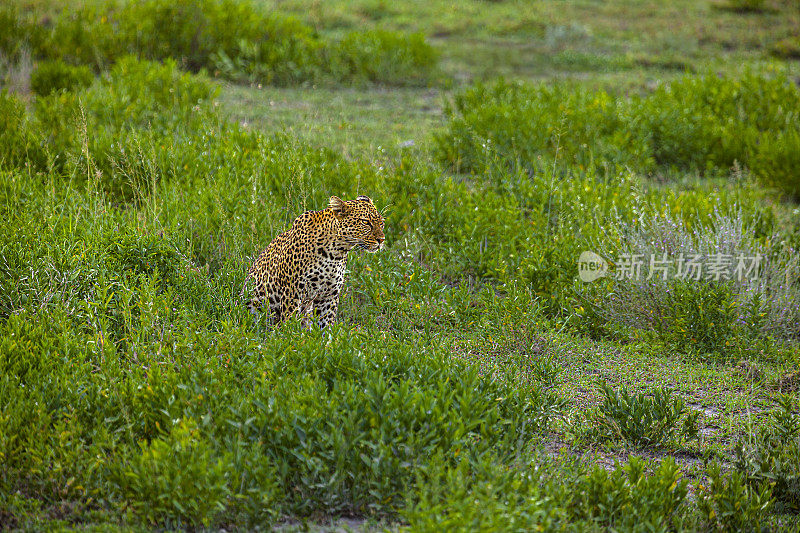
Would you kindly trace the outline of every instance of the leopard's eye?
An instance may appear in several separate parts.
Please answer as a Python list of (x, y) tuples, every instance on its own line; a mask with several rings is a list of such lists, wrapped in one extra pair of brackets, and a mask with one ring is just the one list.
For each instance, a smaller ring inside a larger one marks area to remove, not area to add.
[(364, 219), (360, 219), (360, 223), (361, 222), (369, 226), (371, 226), (372, 225), (370, 220)]

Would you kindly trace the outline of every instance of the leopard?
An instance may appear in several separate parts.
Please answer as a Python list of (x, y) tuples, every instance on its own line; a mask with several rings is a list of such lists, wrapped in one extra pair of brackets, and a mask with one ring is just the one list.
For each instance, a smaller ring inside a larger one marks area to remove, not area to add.
[(344, 282), (348, 253), (356, 248), (373, 254), (384, 248), (385, 240), (384, 229), (385, 217), (378, 211), (370, 197), (362, 195), (353, 200), (345, 201), (337, 196), (331, 196), (327, 207), (317, 211), (306, 211), (296, 218), (289, 230), (276, 236), (258, 256), (249, 268), (242, 291), (244, 293), (252, 279), (252, 296), (247, 305), (251, 313), (257, 315), (266, 304), (268, 308), (272, 325), (279, 325), (296, 313), (308, 328), (315, 316), (319, 328), (324, 328), (336, 321), (340, 296)]

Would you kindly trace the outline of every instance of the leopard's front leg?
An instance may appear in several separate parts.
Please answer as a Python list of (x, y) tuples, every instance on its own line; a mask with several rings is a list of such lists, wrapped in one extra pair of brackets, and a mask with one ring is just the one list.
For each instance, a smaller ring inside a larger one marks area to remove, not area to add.
[(315, 300), (314, 305), (317, 317), (317, 322), (320, 328), (324, 328), (333, 323), (336, 319), (340, 294), (340, 290), (337, 288), (334, 292), (330, 293), (326, 297)]

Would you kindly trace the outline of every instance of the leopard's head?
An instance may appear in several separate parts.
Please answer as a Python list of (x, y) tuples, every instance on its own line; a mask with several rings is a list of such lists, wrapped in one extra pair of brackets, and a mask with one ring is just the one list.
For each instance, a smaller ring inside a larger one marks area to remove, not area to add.
[(349, 249), (358, 248), (374, 253), (382, 248), (385, 240), (384, 231), (384, 217), (378, 211), (369, 197), (365, 196), (359, 196), (355, 200), (345, 201), (336, 196), (331, 196), (329, 203), (329, 207), (339, 222), (340, 228), (340, 236), (347, 244)]

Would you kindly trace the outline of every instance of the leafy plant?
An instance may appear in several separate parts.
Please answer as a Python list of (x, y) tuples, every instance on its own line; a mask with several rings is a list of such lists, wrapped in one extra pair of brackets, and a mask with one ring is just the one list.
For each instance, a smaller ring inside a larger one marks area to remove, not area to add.
[(732, 291), (729, 286), (697, 283), (684, 281), (671, 284), (665, 304), (667, 311), (663, 321), (656, 324), (657, 331), (664, 340), (683, 352), (710, 353), (723, 351), (733, 338), (738, 315), (737, 304)]
[(9, 168), (22, 167), (28, 165), (38, 169), (45, 168), (47, 163), (47, 154), (42, 145), (43, 141), (25, 110), (25, 106), (18, 96), (3, 89), (0, 93), (0, 168)]
[[(650, 447), (659, 446), (678, 439), (695, 439), (698, 435), (696, 424), (698, 414), (690, 411), (680, 397), (676, 397), (667, 389), (656, 389), (649, 393), (630, 394), (624, 387), (617, 392), (607, 384), (602, 383), (603, 402), (600, 406), (598, 422), (607, 435), (621, 438), (638, 447)], [(684, 423), (678, 425), (682, 418)]]
[(555, 528), (563, 514), (550, 496), (538, 486), (536, 477), (520, 475), (518, 470), (505, 468), (488, 457), (479, 460), (473, 465), (466, 458), (450, 467), (437, 456), (428, 471), (419, 473), (402, 514), (412, 530), (421, 531), (459, 530), (466, 529), (486, 531), (531, 530)]
[(560, 377), (565, 368), (552, 356), (533, 356), (529, 364), (529, 370), (532, 377), (546, 387), (553, 387), (559, 383)]
[[(785, 74), (748, 72), (737, 78), (688, 75), (660, 86), (646, 96), (616, 100), (604, 91), (587, 91), (564, 84), (555, 87), (499, 81), (491, 85), (478, 84), (457, 94), (444, 110), (449, 120), (447, 130), (436, 137), (438, 157), (456, 170), (487, 174), (487, 168), (498, 162), (507, 167), (521, 166), (535, 170), (539, 157), (586, 167), (596, 161), (602, 161), (607, 165), (626, 165), (640, 172), (674, 168), (714, 173), (727, 171), (737, 162), (758, 167), (767, 183), (772, 179), (792, 195), (794, 190), (790, 176), (794, 163), (795, 130), (790, 126), (800, 114), (800, 91)], [(788, 163), (788, 170), (781, 172), (775, 169)], [(768, 141), (767, 137), (779, 137), (779, 141)]]
[(800, 154), (800, 133), (796, 130), (789, 130), (775, 134), (764, 134), (759, 136), (758, 143), (752, 148), (750, 156), (747, 161), (752, 171), (759, 179), (763, 183), (780, 191), (791, 198), (800, 199)]
[[(440, 80), (436, 53), (420, 33), (408, 35), (387, 31), (351, 32), (338, 41), (323, 39), (309, 25), (292, 17), (267, 12), (248, 0), (222, 0), (180, 1), (152, 0), (118, 3), (112, 0), (62, 11), (51, 30), (35, 41), (34, 52), (36, 57), (89, 66), (99, 70), (108, 68), (129, 54), (152, 61), (170, 61), (193, 72), (208, 71), (229, 79), (282, 86), (325, 81), (336, 83), (379, 83), (391, 85), (425, 85)], [(4, 9), (0, 22), (21, 36), (34, 33), (16, 12)], [(17, 48), (17, 40), (1, 46)]]
[(115, 18), (116, 5), (113, 0), (65, 7), (55, 19), (51, 30), (47, 32), (42, 44), (34, 49), (36, 57), (78, 65), (86, 65), (97, 71), (110, 67), (118, 59), (128, 53), (125, 43), (121, 41)]
[(335, 79), (351, 80), (355, 82), (371, 82), (397, 86), (423, 86), (433, 83), (439, 74), (436, 67), (437, 53), (425, 40), (424, 35), (417, 33), (408, 35), (382, 30), (374, 30), (366, 32), (351, 32), (329, 49), (331, 71)]
[(626, 464), (617, 463), (611, 472), (600, 466), (594, 466), (585, 476), (578, 479), (570, 489), (569, 511), (577, 516), (601, 527), (619, 529), (658, 529), (668, 524), (674, 527), (681, 517), (688, 492), (688, 483), (681, 475), (680, 469), (673, 459), (669, 458), (662, 461), (650, 476), (646, 471), (647, 463), (641, 458), (632, 455)]
[(763, 485), (771, 485), (771, 494), (781, 505), (794, 512), (800, 510), (800, 403), (795, 396), (781, 395), (776, 400), (776, 407), (771, 411), (769, 423), (757, 429), (753, 435), (740, 441), (735, 448), (734, 466), (737, 473), (752, 487)]
[(742, 13), (759, 12), (765, 10), (765, 0), (725, 0), (720, 4), (716, 4), (714, 5), (720, 8)]
[(30, 17), (25, 15), (16, 3), (3, 3), (0, 7), (0, 56), (4, 56), (8, 60), (16, 60), (25, 49), (38, 50), (45, 38), (44, 28), (34, 22)]
[(230, 51), (219, 50), (213, 57), (215, 69), (227, 79), (283, 86), (310, 82), (323, 79), (324, 66), (320, 59), (325, 44), (316, 38), (307, 28), (300, 26), (300, 31), (286, 31), (292, 28), (285, 23), (279, 24), (272, 20), (274, 31), (267, 32), (268, 38), (259, 41), (239, 40)]
[(770, 48), (770, 53), (774, 56), (787, 59), (795, 59), (800, 58), (800, 37), (792, 36), (780, 40), (774, 43)]
[(33, 72), (31, 78), (31, 89), (36, 93), (40, 95), (45, 96), (53, 92), (61, 90), (77, 90), (90, 86), (94, 78), (93, 73), (88, 67), (82, 66), (72, 66), (60, 61), (41, 62)]
[(191, 420), (182, 420), (163, 438), (156, 438), (149, 443), (141, 443), (142, 453), (109, 465), (111, 480), (125, 505), (131, 506), (136, 514), (145, 522), (152, 525), (163, 524), (180, 526), (209, 526), (220, 511), (224, 510), (231, 490), (227, 474), (230, 464), (230, 456), (217, 457), (210, 445), (199, 433), (196, 424)]
[(765, 514), (771, 507), (773, 502), (770, 487), (763, 483), (759, 489), (753, 488), (747, 484), (745, 476), (737, 471), (730, 472), (727, 476), (722, 474), (721, 469), (718, 463), (714, 463), (707, 470), (707, 485), (700, 485), (697, 492), (698, 496), (698, 507), (702, 516), (710, 528), (720, 531), (760, 531)]
[[(536, 168), (539, 157), (585, 166), (595, 159), (603, 159), (613, 163), (640, 163), (642, 154), (635, 143), (623, 130), (623, 122), (615, 99), (605, 92), (591, 92), (564, 84), (552, 86), (520, 84), (501, 80), (491, 84), (480, 83), (457, 94), (444, 110), (449, 120), (447, 131), (436, 137), (437, 150), (441, 159), (458, 171), (484, 172), (495, 158), (508, 165), (520, 164), (527, 169)], [(584, 149), (588, 145), (593, 146), (591, 152)]]
[[(581, 298), (587, 318), (592, 312), (609, 324), (653, 331), (667, 344), (685, 353), (693, 353), (730, 355), (741, 349), (746, 340), (771, 336), (790, 339), (797, 337), (796, 316), (800, 291), (796, 254), (790, 244), (768, 247), (759, 234), (763, 231), (770, 232), (768, 218), (756, 212), (752, 221), (741, 211), (727, 214), (717, 211), (705, 220), (682, 220), (668, 213), (645, 217), (635, 225), (623, 223), (616, 258), (640, 258), (642, 270), (630, 279), (623, 276), (605, 283), (593, 283)], [(693, 257), (703, 270), (696, 270), (691, 277), (687, 266)], [(650, 270), (649, 259), (663, 263), (664, 271)], [(716, 263), (720, 267), (718, 279), (710, 267)], [(688, 210), (688, 202), (681, 203)], [(680, 265), (683, 276), (678, 276)]]

